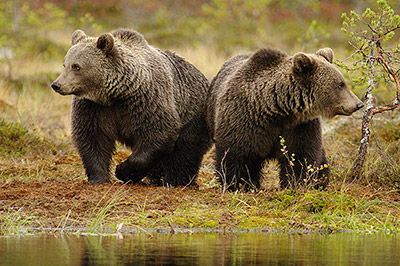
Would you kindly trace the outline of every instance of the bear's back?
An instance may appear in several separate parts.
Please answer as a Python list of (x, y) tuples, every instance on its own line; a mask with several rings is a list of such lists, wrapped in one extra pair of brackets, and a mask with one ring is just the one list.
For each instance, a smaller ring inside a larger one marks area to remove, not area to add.
[(211, 86), (218, 88), (215, 90), (220, 91), (220, 87), (230, 86), (225, 82), (228, 82), (232, 85), (240, 85), (239, 83), (245, 82), (246, 83), (254, 81), (258, 79), (265, 79), (265, 75), (262, 73), (279, 71), (280, 65), (288, 59), (288, 55), (276, 49), (270, 48), (264, 48), (250, 54), (238, 55), (225, 62), (216, 76), (213, 80)]
[[(214, 79), (211, 81), (211, 87), (208, 98), (207, 121), (210, 132), (213, 133), (214, 129), (215, 115), (217, 107), (217, 99), (222, 97), (235, 98), (237, 94), (248, 95), (246, 96), (256, 95), (256, 88), (265, 88), (264, 84), (273, 82), (269, 80), (275, 80), (275, 75), (280, 76), (276, 72), (281, 72), (281, 65), (285, 65), (288, 60), (287, 54), (272, 48), (265, 48), (249, 54), (238, 55), (225, 62)], [(241, 94), (246, 90), (250, 90), (250, 93)]]
[(181, 57), (170, 51), (166, 51), (158, 50), (171, 66), (171, 71), (173, 82), (173, 92), (178, 112), (182, 123), (185, 124), (191, 120), (195, 114), (203, 113), (206, 98), (209, 87), (209, 83), (206, 77), (194, 66)]

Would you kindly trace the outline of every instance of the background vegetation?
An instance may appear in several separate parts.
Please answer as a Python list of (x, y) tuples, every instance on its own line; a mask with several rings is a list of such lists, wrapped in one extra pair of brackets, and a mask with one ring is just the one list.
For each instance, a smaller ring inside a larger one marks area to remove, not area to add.
[[(211, 80), (222, 64), (233, 55), (267, 46), (277, 47), (291, 54), (299, 51), (312, 52), (327, 46), (332, 48), (351, 89), (362, 98), (367, 86), (361, 69), (349, 69), (347, 60), (354, 52), (347, 35), (342, 32), (342, 12), (350, 13), (350, 9), (362, 14), (366, 8), (377, 9), (377, 1), (341, 0), (292, 0), (288, 1), (274, 0), (192, 0), (159, 0), (39, 1), (5, 0), (0, 3), (0, 222), (0, 234), (14, 232), (12, 225), (53, 226), (59, 228), (74, 224), (98, 230), (106, 220), (116, 228), (121, 223), (142, 227), (264, 228), (268, 227), (336, 230), (341, 229), (399, 229), (400, 149), (400, 118), (399, 109), (376, 116), (372, 122), (370, 147), (363, 179), (353, 180), (349, 177), (361, 136), (361, 112), (349, 117), (340, 117), (324, 122), (324, 140), (331, 167), (332, 181), (327, 191), (321, 192), (303, 188), (296, 192), (277, 190), (276, 165), (272, 164), (265, 168), (265, 190), (257, 193), (223, 193), (214, 183), (212, 152), (206, 156), (198, 181), (199, 190), (187, 189), (172, 190), (152, 187), (140, 194), (143, 189), (122, 187), (80, 188), (86, 179), (78, 156), (72, 145), (70, 135), (70, 97), (63, 97), (52, 92), (49, 84), (61, 73), (63, 57), (70, 46), (70, 36), (78, 27), (93, 37), (119, 27), (129, 27), (142, 32), (151, 45), (175, 51), (195, 65)], [(386, 79), (379, 79), (374, 91), (376, 104), (390, 102), (394, 97), (393, 85)], [(130, 153), (120, 146), (114, 160), (121, 161)], [(399, 38), (396, 34), (387, 45), (398, 49)], [(400, 8), (398, 1), (387, 1), (397, 14)], [(45, 187), (52, 191), (52, 195), (37, 202), (36, 195), (49, 195)], [(51, 208), (61, 201), (63, 209)], [(137, 198), (126, 196), (131, 193), (138, 194)], [(77, 199), (73, 206), (69, 205), (72, 198)], [(68, 193), (72, 187), (75, 192)]]

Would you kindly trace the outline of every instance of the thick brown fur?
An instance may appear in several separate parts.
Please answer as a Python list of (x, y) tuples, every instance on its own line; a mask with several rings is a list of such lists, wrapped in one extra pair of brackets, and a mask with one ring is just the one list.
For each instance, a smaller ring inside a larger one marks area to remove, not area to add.
[[(275, 49), (263, 49), (251, 54), (236, 56), (225, 63), (211, 83), (208, 99), (207, 116), (208, 127), (215, 142), (216, 152), (216, 168), (222, 183), (228, 185), (231, 190), (239, 189), (260, 188), (261, 170), (265, 161), (269, 159), (278, 159), (280, 166), (280, 184), (282, 188), (290, 187), (294, 188), (308, 177), (312, 176), (317, 186), (324, 188), (328, 183), (329, 169), (324, 166), (328, 163), (322, 141), (320, 116), (331, 117), (338, 115), (349, 115), (363, 106), (362, 102), (348, 89), (341, 73), (332, 65), (333, 51), (329, 48), (319, 50), (316, 54), (297, 53), (293, 57)], [(310, 175), (310, 167), (317, 171)], [(286, 143), (281, 143), (281, 136)]]
[(80, 30), (75, 31), (72, 37), (72, 45), (64, 60), (64, 70), (52, 84), (54, 90), (63, 95), (74, 95), (72, 106), (72, 135), (83, 162), (90, 184), (101, 184), (110, 180), (110, 166), (116, 142), (119, 141), (132, 149), (132, 153), (127, 160), (118, 165), (116, 169), (116, 177), (127, 182), (138, 182), (147, 175), (154, 184), (185, 185), (194, 183), (204, 154), (212, 143), (205, 124), (205, 105), (208, 87), (208, 82), (204, 75), (192, 65), (172, 52), (160, 50), (150, 46), (140, 33), (127, 29), (120, 29), (96, 38), (90, 37)]

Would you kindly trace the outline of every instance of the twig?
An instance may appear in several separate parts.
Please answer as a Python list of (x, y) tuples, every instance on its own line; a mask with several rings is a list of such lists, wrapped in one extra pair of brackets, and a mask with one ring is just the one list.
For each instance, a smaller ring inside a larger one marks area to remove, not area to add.
[(166, 220), (168, 224), (171, 229), (170, 233), (173, 234), (175, 234), (175, 231), (172, 225), (169, 220), (165, 217), (164, 217)]

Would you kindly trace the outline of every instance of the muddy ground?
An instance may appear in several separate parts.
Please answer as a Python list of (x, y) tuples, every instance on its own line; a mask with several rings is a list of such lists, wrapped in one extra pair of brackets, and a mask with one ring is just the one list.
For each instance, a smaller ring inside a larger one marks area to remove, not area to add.
[[(61, 229), (74, 228), (78, 230), (90, 230), (94, 232), (101, 231), (106, 228), (128, 227), (139, 228), (162, 228), (172, 229), (196, 227), (211, 228), (234, 228), (241, 223), (239, 215), (232, 212), (234, 206), (229, 204), (245, 204), (249, 197), (254, 198), (266, 193), (241, 193), (239, 201), (235, 202), (235, 193), (224, 192), (216, 182), (210, 164), (210, 157), (204, 162), (195, 186), (181, 187), (156, 187), (143, 184), (123, 184), (114, 179), (112, 183), (95, 186), (89, 186), (78, 154), (49, 156), (45, 158), (32, 158), (28, 160), (11, 163), (7, 162), (0, 163), (2, 179), (0, 183), (0, 216), (3, 216), (3, 221), (13, 222), (17, 226)], [(114, 157), (116, 163), (127, 157), (129, 153), (125, 151), (117, 153)]]

